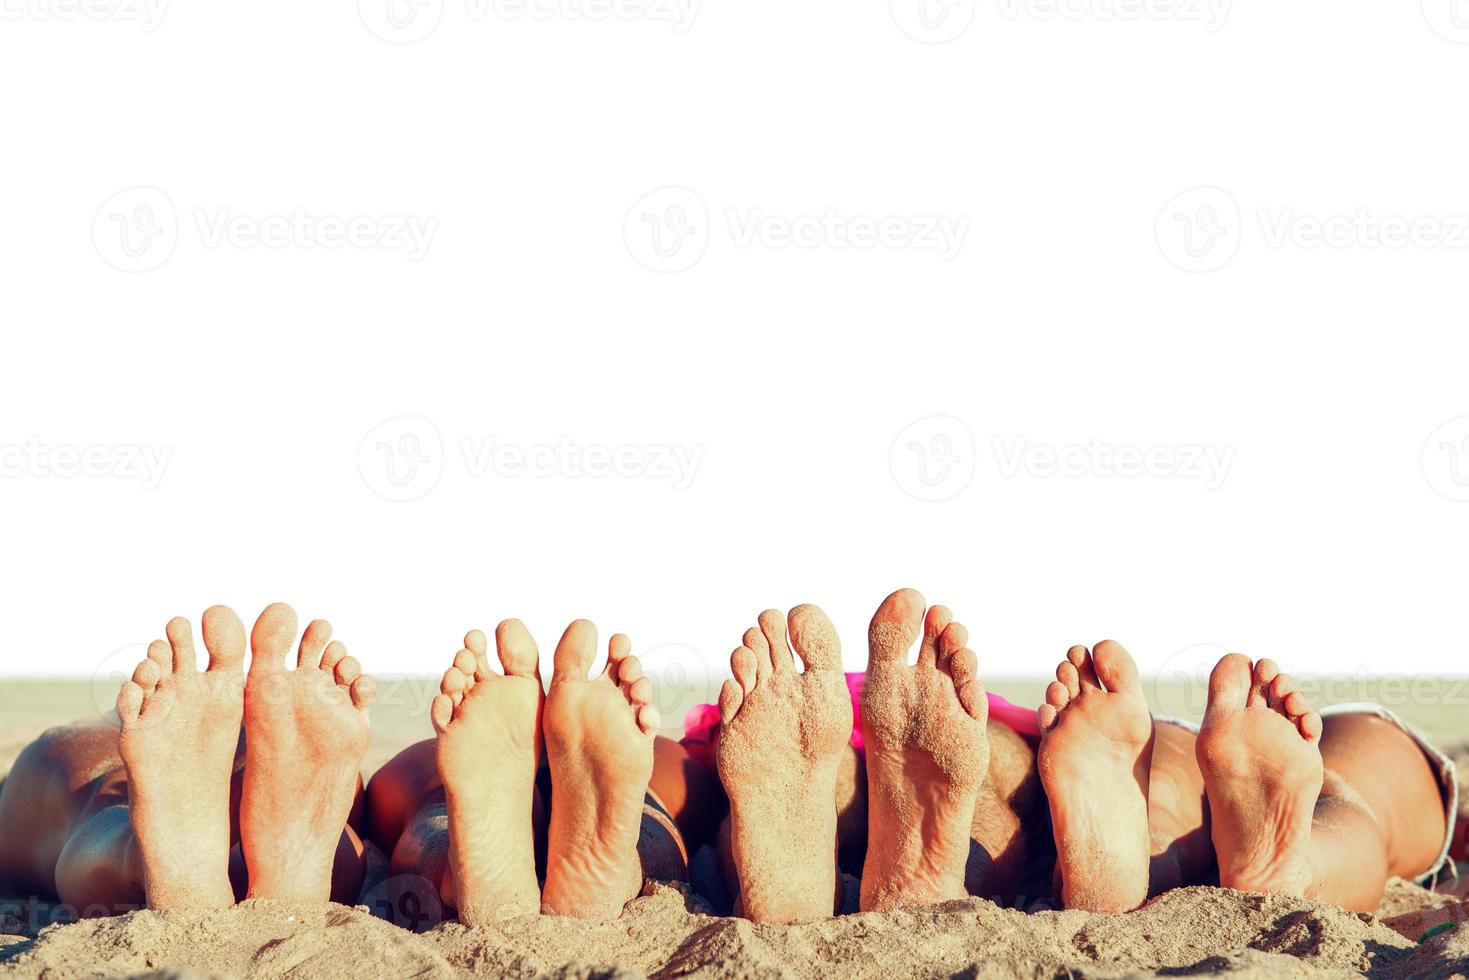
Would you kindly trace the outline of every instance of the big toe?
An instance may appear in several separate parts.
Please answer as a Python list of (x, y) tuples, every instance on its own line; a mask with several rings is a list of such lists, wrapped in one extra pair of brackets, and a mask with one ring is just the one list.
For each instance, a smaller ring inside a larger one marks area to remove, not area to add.
[(209, 670), (221, 670), (238, 668), (243, 662), (245, 654), (245, 634), (242, 622), (236, 613), (227, 606), (215, 605), (205, 611), (202, 618), (202, 629), (205, 646), (209, 654)]
[(1113, 640), (1104, 640), (1093, 647), (1092, 660), (1097, 677), (1108, 691), (1131, 694), (1141, 692), (1141, 682), (1135, 661), (1122, 645)]
[[(508, 619), (498, 625), (495, 632), (497, 652), (506, 675), (530, 677), (538, 674), (539, 653), (538, 648), (525, 625), (519, 619)], [(595, 644), (595, 631), (593, 627), (591, 643)]]
[(1211, 673), (1208, 688), (1208, 700), (1206, 714), (1218, 711), (1233, 711), (1243, 709), (1246, 705), (1252, 683), (1252, 666), (1248, 657), (1232, 652), (1220, 660)]
[(597, 630), (594, 624), (584, 619), (578, 619), (567, 627), (555, 651), (553, 680), (586, 679), (596, 654)]
[(284, 667), (284, 661), (297, 632), (298, 619), (295, 610), (285, 603), (273, 603), (262, 612), (253, 627), (250, 640), (252, 656), (251, 669), (262, 667), (277, 669)]
[(906, 662), (907, 653), (919, 635), (927, 602), (920, 593), (912, 589), (902, 589), (893, 593), (884, 600), (874, 615), (869, 628), (869, 666)]
[(791, 609), (788, 620), (792, 644), (808, 670), (835, 670), (841, 667), (840, 642), (834, 626), (824, 612), (815, 605), (803, 604)]

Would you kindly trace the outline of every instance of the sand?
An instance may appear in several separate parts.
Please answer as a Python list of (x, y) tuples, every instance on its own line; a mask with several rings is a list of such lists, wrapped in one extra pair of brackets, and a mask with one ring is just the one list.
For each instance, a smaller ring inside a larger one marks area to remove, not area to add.
[[(401, 894), (402, 881), (386, 880), (377, 855), (359, 907), (252, 901), (218, 912), (134, 912), (114, 917), (50, 924), (65, 909), (0, 895), (0, 976), (45, 977), (121, 976), (376, 977), (414, 976), (697, 977), (1085, 977), (1237, 975), (1422, 977), (1469, 976), (1469, 910), (1453, 881), (1435, 893), (1395, 880), (1376, 915), (1366, 916), (1311, 902), (1198, 887), (1173, 891), (1124, 916), (1008, 909), (977, 898), (885, 913), (849, 914), (805, 925), (765, 926), (714, 915), (706, 902), (687, 888), (650, 883), (615, 922), (595, 923), (535, 916), (472, 929), (438, 919), (432, 895)], [(0, 730), (0, 772), (5, 771), (27, 736), (12, 715)], [(416, 919), (417, 933), (371, 914), (367, 906)], [(1440, 734), (1445, 747), (1469, 770), (1469, 740), (1451, 743)], [(1448, 927), (1418, 943), (1424, 933), (1446, 922)], [(846, 881), (849, 899), (855, 906), (855, 882)]]

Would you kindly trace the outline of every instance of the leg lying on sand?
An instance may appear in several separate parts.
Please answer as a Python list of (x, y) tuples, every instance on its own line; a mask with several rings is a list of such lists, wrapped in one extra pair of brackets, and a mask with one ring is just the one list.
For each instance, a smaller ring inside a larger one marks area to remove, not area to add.
[[(684, 852), (674, 824), (664, 813), (650, 814), (646, 794), (653, 765), (657, 710), (650, 705), (651, 686), (624, 635), (612, 637), (606, 668), (594, 678), (586, 676), (596, 651), (596, 628), (585, 620), (571, 624), (558, 647), (550, 692), (543, 697), (536, 644), (519, 620), (506, 620), (496, 630), (497, 655), (504, 674), (490, 667), (485, 635), (473, 630), (445, 676), (431, 713), (438, 736), (433, 757), (422, 742), (405, 750), (383, 767), (368, 789), (368, 816), (379, 844), (392, 855), (393, 872), (424, 876), (468, 925), (537, 911), (611, 920), (641, 889), (645, 873), (666, 873), (668, 851)], [(547, 821), (536, 786), (543, 741), (552, 783), (551, 815)], [(548, 840), (545, 892), (536, 877), (536, 838)]]
[[(1387, 876), (1417, 877), (1433, 867), (1446, 836), (1445, 810), (1437, 779), (1421, 748), (1403, 730), (1372, 714), (1339, 715), (1324, 721), (1270, 660), (1254, 664), (1236, 653), (1223, 658), (1213, 671), (1203, 729), (1197, 737), (1177, 725), (1145, 726), (1132, 661), (1118, 645), (1105, 642), (1088, 655), (1074, 647), (1042, 707), (1041, 768), (1052, 810), (1064, 897), (1068, 906), (1119, 912), (1169, 888), (1208, 881), (1217, 865), (1219, 884), (1241, 890), (1303, 896), (1366, 912), (1378, 907)], [(1146, 800), (1146, 837), (1139, 831), (1138, 800)], [(1111, 779), (1094, 780), (1082, 773), (1111, 771)], [(1062, 740), (1068, 732), (1089, 737)]]
[[(967, 646), (967, 632), (942, 605), (924, 611), (925, 600), (910, 588), (890, 595), (875, 614), (869, 631), (869, 661), (862, 706), (867, 757), (868, 847), (862, 880), (861, 907), (865, 912), (966, 897), (965, 877), (976, 805), (988, 769), (987, 697), (978, 679), (976, 656)], [(915, 668), (907, 665), (907, 653), (922, 628), (923, 638)]]
[(1211, 830), (1222, 886), (1248, 891), (1304, 896), (1363, 912), (1377, 908), (1388, 875), (1416, 876), (1425, 872), (1437, 858), (1446, 834), (1444, 806), (1437, 783), (1422, 751), (1405, 733), (1378, 717), (1357, 715), (1336, 717), (1329, 732), (1292, 680), (1267, 659), (1254, 664), (1239, 654), (1230, 654), (1217, 664), (1210, 678), (1208, 707), (1197, 744), (1197, 759), (1209, 799)]
[[(168, 642), (156, 641), (118, 696), (118, 713), (48, 731), (20, 753), (0, 797), (0, 877), (38, 895), (55, 897), (86, 914), (117, 914), (147, 904), (157, 907), (229, 905), (244, 891), (240, 880), (231, 889), (230, 860), (236, 837), (244, 755), (239, 732), (243, 709), (244, 630), (236, 614), (219, 605), (203, 616), (204, 642), (209, 654), (207, 670), (198, 670), (190, 625), (182, 618), (168, 623)], [(344, 817), (335, 823), (328, 854), (331, 899), (349, 904), (356, 901), (364, 872), (363, 844)]]

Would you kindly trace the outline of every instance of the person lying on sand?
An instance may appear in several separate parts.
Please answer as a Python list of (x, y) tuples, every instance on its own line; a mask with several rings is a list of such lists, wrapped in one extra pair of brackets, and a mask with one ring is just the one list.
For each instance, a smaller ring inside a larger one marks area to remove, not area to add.
[[(1273, 662), (1230, 654), (1214, 667), (1203, 726), (1151, 717), (1131, 655), (1112, 640), (1068, 651), (1039, 711), (1029, 717), (982, 689), (964, 628), (914, 590), (900, 590), (885, 600), (870, 622), (868, 671), (842, 681), (837, 634), (815, 606), (764, 612), (734, 654), (719, 705), (692, 712), (685, 744), (696, 757), (713, 758), (731, 811), (721, 836), (729, 886), (745, 916), (761, 922), (806, 921), (833, 913), (838, 862), (860, 874), (862, 911), (930, 903), (973, 895), (1001, 899), (1017, 895), (1029, 856), (1027, 833), (1050, 809), (1059, 896), (1068, 908), (1122, 913), (1175, 886), (1214, 883), (1246, 891), (1304, 896), (1362, 912), (1378, 908), (1388, 875), (1427, 880), (1443, 866), (1456, 830), (1457, 790), (1451, 761), (1377, 705), (1344, 705), (1318, 713)], [(916, 666), (908, 666), (908, 651), (922, 633)]]
[[(322, 620), (312, 621), (301, 638), (295, 671), (284, 664), (297, 630), (297, 614), (283, 603), (263, 610), (250, 635), (251, 663), (246, 675), (244, 626), (233, 610), (216, 605), (202, 615), (208, 668), (199, 671), (190, 623), (181, 617), (167, 623), (167, 642), (156, 640), (118, 695), (116, 711), (100, 719), (49, 730), (20, 753), (0, 797), (0, 878), (40, 896), (53, 896), (87, 914), (116, 914), (145, 905), (153, 909), (229, 907), (240, 896), (354, 903), (363, 879), (363, 845), (348, 820), (360, 791), (359, 766), (369, 740), (367, 709), (375, 686)], [(231, 868), (235, 842), (243, 861)]]

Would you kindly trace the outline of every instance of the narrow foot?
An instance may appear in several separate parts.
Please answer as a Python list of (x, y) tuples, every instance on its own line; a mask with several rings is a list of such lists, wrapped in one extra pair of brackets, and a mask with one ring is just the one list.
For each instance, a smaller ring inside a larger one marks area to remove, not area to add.
[(209, 653), (208, 670), (198, 671), (189, 621), (177, 617), (167, 625), (168, 642), (155, 641), (117, 697), (117, 708), (122, 724), (119, 750), (128, 771), (130, 819), (143, 859), (147, 899), (150, 909), (227, 907), (235, 902), (227, 871), (230, 846), (230, 784), (243, 710), (244, 630), (239, 618), (225, 606), (214, 606), (203, 614), (204, 641)]
[(643, 878), (637, 848), (644, 802), (653, 767), (653, 745), (660, 716), (651, 703), (652, 688), (636, 657), (630, 655), (630, 640), (620, 633), (610, 638), (608, 663), (597, 677), (587, 677), (598, 641), (595, 625), (580, 619), (569, 626), (556, 649), (553, 675), (543, 710), (545, 743), (551, 778), (551, 805), (546, 876), (541, 906), (544, 913), (607, 920), (618, 918), (624, 905), (641, 891)]
[(241, 843), (249, 877), (248, 897), (324, 901), (329, 899), (333, 859), (359, 782), (361, 761), (370, 738), (367, 708), (376, 692), (374, 683), (340, 642), (329, 642), (332, 628), (323, 620), (312, 621), (301, 638), (295, 670), (287, 670), (284, 662), (297, 630), (297, 615), (289, 606), (277, 603), (263, 611), (251, 633), (252, 659), (245, 686), (246, 763), (240, 811)]
[[(721, 726), (717, 748), (717, 767), (731, 806), (731, 851), (739, 883), (741, 910), (746, 917), (759, 922), (782, 923), (831, 917), (837, 900), (836, 850), (838, 766), (853, 729), (851, 699), (842, 674), (839, 639), (827, 616), (813, 604), (794, 607), (788, 617), (770, 609), (759, 615), (759, 627), (748, 629), (731, 659), (734, 680), (725, 681), (720, 697)], [(794, 648), (806, 669), (797, 672), (790, 647)]]
[(1315, 877), (1310, 855), (1312, 819), (1323, 782), (1323, 764), (1319, 746), (1323, 722), (1291, 680), (1269, 659), (1253, 664), (1243, 655), (1229, 654), (1216, 665), (1210, 677), (1207, 709), (1195, 748), (1210, 808), (1211, 832), (1223, 886), (1246, 891), (1305, 896)]
[[(869, 662), (862, 702), (868, 783), (868, 849), (861, 886), (862, 911), (932, 903), (965, 897), (964, 877), (976, 800), (988, 768), (987, 697), (977, 677), (977, 657), (967, 646), (967, 632), (942, 605), (925, 611), (924, 596), (908, 588), (888, 596), (874, 616), (869, 630)], [(921, 628), (923, 638), (916, 667), (909, 667), (906, 657)]]
[(470, 926), (503, 917), (538, 913), (542, 899), (536, 876), (532, 816), (535, 775), (541, 756), (541, 707), (543, 698), (536, 645), (522, 622), (507, 619), (496, 630), (497, 656), (505, 673), (496, 673), (489, 665), (486, 638), (479, 630), (471, 631), (441, 682), (441, 693), (431, 705), (431, 716), (437, 735), (437, 763), (446, 794), (449, 822), (449, 858), (456, 906), (460, 919)]
[(1103, 640), (1090, 652), (1083, 646), (1073, 647), (1058, 667), (1038, 716), (1042, 734), (1037, 764), (1050, 806), (1065, 908), (1108, 913), (1125, 912), (1137, 908), (1147, 899), (1150, 850), (1148, 795), (1154, 728), (1134, 661), (1118, 643)]

